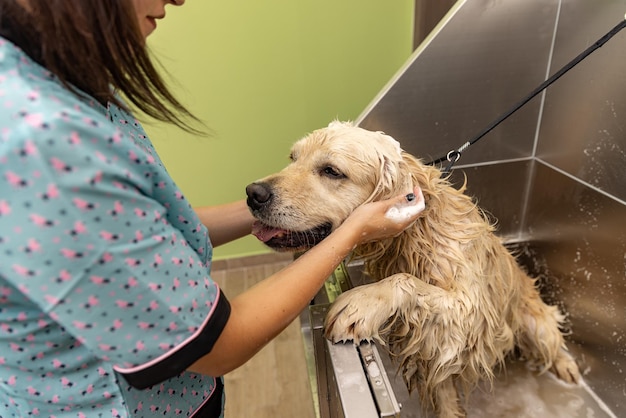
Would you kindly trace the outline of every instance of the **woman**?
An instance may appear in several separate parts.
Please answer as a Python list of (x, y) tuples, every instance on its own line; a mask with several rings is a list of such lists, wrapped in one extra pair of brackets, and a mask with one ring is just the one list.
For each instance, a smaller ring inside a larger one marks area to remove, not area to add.
[(229, 302), (210, 277), (212, 247), (249, 234), (253, 220), (244, 201), (193, 210), (166, 171), (140, 124), (132, 117), (120, 96), (151, 116), (193, 131), (193, 118), (168, 91), (152, 65), (145, 50), (145, 38), (155, 29), (157, 20), (164, 17), (166, 4), (181, 6), (185, 0), (86, 1), (82, 0), (0, 0), (0, 257), (0, 417), (19, 416), (220, 416), (223, 405), (221, 376), (241, 365), (286, 327), (311, 300), (340, 261), (359, 243), (398, 234), (418, 216), (398, 222), (384, 216), (389, 207), (406, 201), (404, 197), (364, 205), (322, 243), (279, 272)]

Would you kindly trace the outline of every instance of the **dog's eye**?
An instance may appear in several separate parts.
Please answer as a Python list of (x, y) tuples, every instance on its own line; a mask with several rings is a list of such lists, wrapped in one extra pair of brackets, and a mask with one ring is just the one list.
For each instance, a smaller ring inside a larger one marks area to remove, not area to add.
[(327, 177), (337, 179), (341, 178), (345, 178), (345, 175), (333, 168), (334, 167), (327, 166), (322, 169), (322, 174), (326, 176)]

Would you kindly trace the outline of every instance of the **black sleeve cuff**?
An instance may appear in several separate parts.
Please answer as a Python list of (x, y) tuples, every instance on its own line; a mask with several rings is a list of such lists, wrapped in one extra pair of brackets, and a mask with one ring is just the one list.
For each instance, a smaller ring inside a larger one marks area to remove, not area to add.
[(225, 326), (230, 315), (231, 309), (230, 304), (225, 295), (221, 293), (214, 311), (202, 330), (195, 338), (184, 346), (178, 349), (169, 356), (161, 361), (135, 372), (126, 374), (122, 374), (130, 385), (138, 389), (144, 389), (168, 379), (177, 376), (184, 371), (198, 359), (210, 352)]

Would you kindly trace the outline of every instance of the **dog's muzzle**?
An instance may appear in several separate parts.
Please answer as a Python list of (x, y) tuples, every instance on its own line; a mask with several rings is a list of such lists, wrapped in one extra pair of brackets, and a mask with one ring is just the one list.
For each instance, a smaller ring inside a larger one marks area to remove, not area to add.
[(254, 224), (252, 228), (252, 234), (265, 244), (277, 251), (295, 251), (308, 249), (316, 245), (327, 236), (329, 235), (332, 229), (332, 225), (328, 222), (307, 230), (296, 231), (284, 229), (276, 225), (268, 225), (261, 220), (271, 213), (272, 207), (275, 196), (269, 183), (250, 183), (246, 188), (247, 199), (247, 203), (253, 215), (258, 219)]

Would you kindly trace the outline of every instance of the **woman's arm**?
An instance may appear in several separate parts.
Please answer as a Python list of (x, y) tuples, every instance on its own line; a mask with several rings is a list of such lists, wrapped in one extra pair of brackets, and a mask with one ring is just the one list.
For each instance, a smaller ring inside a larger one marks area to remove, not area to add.
[(211, 242), (214, 247), (224, 244), (250, 234), (252, 225), (254, 219), (248, 208), (245, 200), (236, 201), (236, 202), (215, 206), (209, 206), (194, 208), (201, 221), (208, 229)]
[[(269, 277), (235, 298), (231, 302), (231, 315), (211, 352), (194, 363), (189, 369), (195, 372), (216, 376), (222, 375), (237, 368), (248, 360), (290, 324), (311, 301), (337, 266), (358, 245), (365, 242), (397, 235), (416, 220), (419, 212), (400, 220), (391, 218), (385, 215), (388, 209), (395, 204), (406, 202), (403, 197), (367, 204), (360, 207), (336, 230), (319, 244), (305, 253), (287, 267)], [(420, 197), (409, 204), (424, 203), (418, 188), (415, 195)]]

